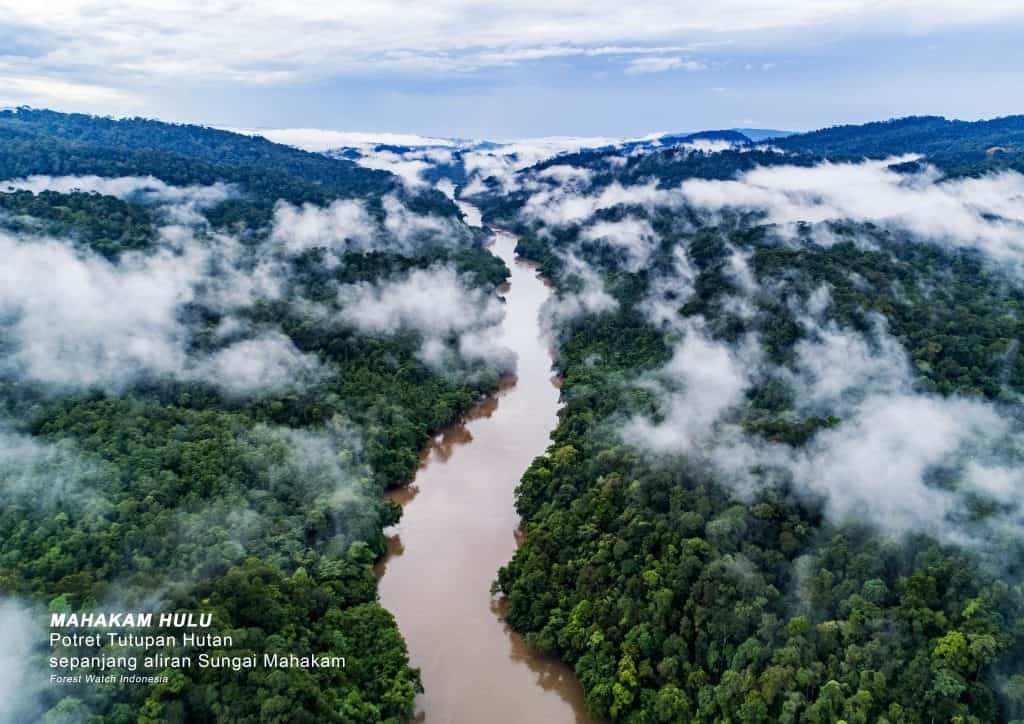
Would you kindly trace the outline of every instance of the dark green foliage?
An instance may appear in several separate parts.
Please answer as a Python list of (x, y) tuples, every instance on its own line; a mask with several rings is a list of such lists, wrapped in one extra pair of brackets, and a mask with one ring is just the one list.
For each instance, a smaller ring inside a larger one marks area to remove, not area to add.
[[(391, 615), (375, 602), (375, 582), (366, 567), (369, 556), (361, 559), (354, 548), (350, 556), (313, 578), (300, 568), (289, 576), (254, 559), (247, 559), (221, 576), (198, 586), (193, 599), (176, 602), (186, 611), (203, 600), (218, 620), (232, 621), (232, 627), (220, 629), (219, 634), (231, 636), (235, 647), (228, 651), (214, 649), (209, 653), (242, 656), (252, 653), (262, 660), (263, 654), (336, 655), (345, 657), (345, 667), (321, 669), (268, 669), (261, 666), (236, 672), (228, 668), (193, 669), (173, 686), (155, 686), (140, 709), (147, 721), (217, 721), (224, 716), (211, 716), (211, 712), (230, 712), (231, 721), (278, 722), (396, 723), (409, 717), (409, 702), (422, 689), (418, 672), (409, 669), (404, 644)], [(290, 629), (287, 640), (274, 632)]]
[[(672, 348), (636, 307), (650, 288), (648, 277), (666, 266), (669, 243), (683, 246), (696, 277), (676, 310), (681, 317), (700, 318), (708, 335), (731, 344), (755, 332), (768, 362), (786, 369), (808, 331), (800, 316), (814, 291), (827, 287), (832, 301), (819, 323), (873, 334), (879, 319), (907, 351), (920, 392), (983, 398), (1016, 406), (1024, 389), (1024, 361), (1020, 357), (1022, 285), (1015, 276), (973, 250), (952, 250), (869, 225), (833, 224), (830, 233), (841, 241), (824, 248), (803, 233), (796, 239), (781, 238), (755, 218), (723, 213), (713, 226), (680, 212), (697, 230), (655, 214), (645, 214), (665, 241), (643, 271), (629, 275), (613, 253), (578, 242), (578, 228), (526, 227), (518, 248), (568, 291), (577, 283), (565, 270), (558, 249), (569, 245), (601, 274), (619, 309), (572, 320), (560, 327), (559, 368), (565, 405), (551, 446), (527, 471), (516, 494), (526, 524), (525, 542), (494, 584), (509, 600), (508, 620), (534, 647), (573, 664), (595, 715), (622, 722), (878, 722), (914, 724), (1017, 721), (1023, 712), (1024, 602), (1020, 586), (1020, 548), (1005, 551), (1006, 571), (993, 572), (972, 552), (941, 545), (926, 535), (891, 537), (865, 526), (833, 523), (825, 517), (823, 503), (767, 475), (758, 490), (740, 496), (697, 459), (658, 457), (623, 443), (619, 426), (635, 414), (659, 420), (662, 399), (637, 381), (665, 364)], [(797, 449), (843, 421), (829, 410), (802, 417), (784, 375), (762, 374), (734, 415), (748, 434)], [(918, 150), (936, 155), (947, 169), (982, 168), (971, 145), (995, 142), (981, 128), (969, 128), (964, 146), (948, 142), (963, 126), (925, 120), (919, 149), (898, 134), (865, 155)], [(638, 183), (646, 176), (666, 185), (688, 175), (733, 174), (744, 169), (740, 158), (694, 159), (692, 169), (664, 157), (640, 155), (597, 182)], [(846, 139), (851, 147), (794, 139), (798, 163), (849, 152), (860, 138), (921, 125), (913, 120), (821, 133), (821, 139)], [(759, 288), (743, 292), (728, 261), (742, 253)], [(517, 219), (520, 199), (496, 198), (489, 208), (493, 218)], [(1009, 118), (988, 128), (1006, 142), (1020, 122)], [(754, 313), (737, 316), (728, 300), (746, 294)], [(581, 154), (578, 163), (601, 168), (600, 155)]]
[(123, 252), (145, 250), (151, 246), (155, 237), (152, 214), (146, 207), (105, 195), (77, 192), (66, 194), (49, 191), (34, 194), (29, 191), (0, 192), (0, 225), (16, 233), (35, 233), (58, 237), (69, 237), (82, 246), (113, 260)]
[(875, 231), (880, 251), (866, 250), (849, 241), (827, 249), (816, 247), (793, 248), (761, 246), (751, 261), (757, 276), (767, 280), (785, 273), (792, 279), (789, 289), (804, 298), (819, 285), (828, 285), (833, 301), (830, 313), (840, 323), (855, 328), (866, 328), (865, 313), (875, 312), (884, 316), (891, 330), (904, 344), (924, 385), (945, 395), (956, 393), (995, 398), (1024, 391), (1024, 362), (1018, 341), (1024, 336), (1024, 320), (1020, 315), (1024, 301), (1024, 289), (974, 250), (952, 251)]
[[(43, 389), (5, 373), (0, 379), (0, 405), (9, 426), (50, 452), (27, 471), (15, 468), (0, 509), (0, 592), (58, 611), (138, 607), (213, 612), (215, 633), (234, 637), (231, 655), (257, 654), (257, 669), (168, 669), (170, 684), (66, 687), (47, 690), (41, 705), (51, 718), (98, 722), (392, 722), (409, 719), (420, 683), (392, 617), (377, 605), (373, 562), (384, 551), (383, 527), (396, 523), (402, 511), (382, 498), (386, 488), (406, 482), (417, 468), (419, 448), (440, 428), (451, 423), (497, 383), (497, 373), (484, 365), (445, 374), (421, 362), (418, 332), (364, 335), (331, 317), (313, 318), (301, 311), (308, 301), (338, 313), (337, 285), (378, 281), (434, 265), (450, 265), (483, 290), (491, 291), (508, 277), (503, 263), (477, 245), (452, 246), (443, 239), (404, 255), (378, 252), (348, 254), (340, 263), (329, 263), (324, 249), (276, 259), (286, 270), (282, 298), (260, 301), (235, 313), (251, 328), (281, 331), (323, 367), (315, 379), (239, 398), (203, 380), (144, 377), (126, 380), (124, 391)], [(277, 200), (324, 204), (341, 197), (361, 197), (379, 213), (382, 193), (403, 193), (396, 177), (256, 139), (199, 127), (20, 110), (0, 113), (0, 177), (51, 174), (152, 175), (173, 185), (236, 183), (240, 197), (204, 212), (212, 225), (227, 227), (258, 248)], [(156, 248), (156, 209), (94, 193), (0, 192), (0, 224), (16, 233), (58, 237), (116, 263), (124, 253)], [(190, 355), (212, 354), (226, 342), (216, 333), (224, 312), (195, 301), (178, 308)], [(339, 669), (273, 669), (262, 666), (263, 653), (341, 654), (348, 665)], [(433, 191), (402, 200), (415, 213), (455, 215), (455, 206)], [(200, 234), (200, 243), (217, 243), (217, 236)]]
[[(992, 684), (1001, 667), (1024, 653), (1024, 614), (1019, 593), (979, 570), (970, 557), (926, 540), (885, 543), (870, 531), (826, 525), (817, 506), (790, 496), (785, 489), (767, 487), (751, 501), (738, 498), (683, 460), (659, 464), (622, 445), (606, 425), (623, 413), (656, 411), (658, 405), (622, 382), (665, 360), (663, 345), (644, 347), (635, 323), (606, 316), (575, 326), (561, 355), (566, 403), (552, 447), (528, 469), (517, 492), (518, 507), (528, 524), (525, 542), (496, 584), (509, 598), (509, 622), (537, 648), (573, 663), (595, 714), (617, 721), (853, 721), (868, 722), (995, 721), (1006, 715)], [(752, 395), (747, 428), (767, 438), (799, 447), (835, 417), (788, 421), (778, 414), (790, 405), (785, 390), (763, 389)], [(602, 340), (621, 341), (616, 355)], [(947, 655), (944, 641), (961, 653)]]
[(1009, 167), (1021, 169), (1024, 162), (1024, 115), (1004, 117), (986, 121), (968, 122), (933, 116), (909, 117), (874, 123), (834, 127), (772, 140), (773, 144), (787, 151), (811, 153), (838, 159), (855, 159), (915, 153), (925, 154), (928, 162), (936, 164), (949, 173), (974, 173)]
[[(223, 203), (207, 214), (216, 227), (242, 224), (256, 230), (269, 223), (276, 202), (325, 204), (337, 198), (365, 198), (379, 207), (380, 195), (391, 192), (402, 193), (401, 183), (389, 173), (362, 168), (353, 163), (276, 144), (259, 137), (252, 137), (199, 126), (165, 123), (140, 118), (119, 120), (41, 110), (22, 109), (0, 112), (0, 178), (13, 178), (36, 174), (65, 175), (94, 174), (102, 176), (150, 175), (174, 185), (211, 184), (218, 181), (240, 185), (245, 197)], [(444, 216), (457, 216), (458, 210), (440, 191), (429, 190), (407, 200), (411, 209), (420, 213), (428, 211)]]

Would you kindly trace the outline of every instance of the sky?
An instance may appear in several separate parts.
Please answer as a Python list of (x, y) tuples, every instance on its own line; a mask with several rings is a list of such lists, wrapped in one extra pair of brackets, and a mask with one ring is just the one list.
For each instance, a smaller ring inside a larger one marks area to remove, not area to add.
[(1024, 43), (1024, 2), (997, 0), (699, 0), (516, 0), (438, 0), (308, 1), (291, 4), (229, 0), (0, 0), (0, 106), (24, 105), (118, 116), (133, 115), (238, 128), (303, 128), (497, 139), (563, 135), (633, 137), (651, 133), (739, 127), (801, 130), (915, 114), (977, 119), (1024, 112)]

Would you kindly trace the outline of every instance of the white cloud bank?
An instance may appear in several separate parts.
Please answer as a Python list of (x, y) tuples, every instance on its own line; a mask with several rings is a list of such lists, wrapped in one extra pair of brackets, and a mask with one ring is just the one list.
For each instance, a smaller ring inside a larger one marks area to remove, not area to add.
[[(759, 213), (766, 224), (778, 225), (781, 234), (794, 235), (798, 223), (816, 224), (844, 221), (867, 222), (941, 245), (978, 248), (996, 260), (1024, 266), (1024, 174), (1008, 171), (971, 178), (943, 179), (937, 170), (927, 165), (912, 173), (895, 170), (894, 165), (920, 158), (910, 155), (887, 159), (848, 163), (823, 162), (813, 166), (780, 165), (759, 167), (730, 180), (687, 179), (677, 187), (661, 188), (654, 182), (624, 186), (617, 182), (591, 190), (587, 176), (561, 173), (555, 178), (559, 183), (537, 188), (522, 207), (521, 219), (555, 228), (587, 224), (597, 212), (622, 207), (639, 209), (648, 215), (659, 209), (678, 209), (686, 207), (712, 215), (728, 210)], [(643, 240), (651, 237), (636, 226), (630, 234), (624, 225), (618, 233), (605, 235), (608, 242), (633, 249), (633, 263), (643, 263)], [(828, 244), (834, 240), (827, 229), (820, 229), (815, 240)], [(598, 231), (583, 231), (583, 238), (593, 238)], [(607, 228), (607, 221), (593, 228)]]
[(206, 221), (200, 212), (239, 194), (239, 190), (232, 184), (217, 182), (207, 185), (173, 186), (152, 176), (103, 177), (94, 175), (73, 175), (63, 176), (33, 175), (26, 177), (0, 181), (0, 191), (23, 190), (39, 193), (45, 191), (63, 193), (80, 192), (107, 195), (159, 208), (163, 214), (162, 220), (166, 225), (162, 231), (165, 237), (180, 236), (184, 231), (173, 227), (205, 227)]
[(0, 722), (14, 722), (38, 721), (43, 712), (39, 710), (38, 699), (48, 675), (41, 663), (38, 653), (39, 641), (45, 640), (46, 632), (39, 623), (43, 613), (30, 609), (14, 598), (0, 598), (0, 671), (4, 672), (0, 680)]
[(175, 316), (179, 306), (194, 299), (194, 283), (199, 279), (204, 258), (195, 252), (181, 257), (166, 251), (149, 258), (130, 256), (118, 267), (99, 257), (76, 255), (68, 245), (56, 241), (24, 242), (0, 231), (0, 307), (4, 316), (14, 319), (12, 327), (18, 341), (17, 349), (8, 360), (32, 379), (60, 385), (107, 385), (145, 369), (163, 375), (185, 367), (185, 331)]
[(0, 315), (11, 339), (2, 367), (25, 379), (59, 388), (99, 387), (118, 390), (142, 376), (165, 376), (210, 382), (235, 395), (274, 388), (305, 379), (319, 370), (317, 358), (302, 353), (283, 334), (257, 331), (251, 338), (236, 338), (247, 331), (235, 319), (232, 341), (208, 356), (189, 353), (190, 331), (180, 315), (187, 304), (199, 303), (225, 314), (229, 323), (233, 313), (259, 299), (279, 298), (283, 282), (281, 268), (270, 258), (243, 261), (249, 252), (231, 236), (210, 233), (201, 211), (238, 193), (229, 185), (174, 187), (152, 177), (36, 176), (0, 182), (0, 188), (58, 192), (85, 191), (117, 196), (153, 206), (163, 220), (158, 247), (151, 254), (124, 253), (117, 263), (84, 251), (78, 251), (62, 240), (0, 233)]
[(336, 252), (388, 249), (395, 251), (413, 251), (417, 245), (428, 243), (455, 246), (465, 243), (470, 239), (467, 227), (455, 220), (432, 215), (424, 215), (411, 212), (396, 196), (388, 195), (382, 199), (384, 214), (383, 222), (379, 223), (372, 217), (363, 202), (347, 199), (334, 201), (325, 207), (308, 204), (298, 207), (281, 201), (275, 208), (271, 239), (295, 254), (316, 247), (324, 247)]
[[(762, 360), (756, 339), (749, 337), (736, 348), (707, 338), (700, 325), (690, 322), (670, 361), (643, 385), (654, 385), (664, 402), (664, 419), (633, 418), (623, 426), (623, 436), (628, 441), (654, 452), (680, 454), (709, 463), (722, 480), (748, 496), (779, 475), (793, 483), (799, 492), (822, 499), (829, 517), (838, 522), (872, 523), (893, 535), (911, 531), (932, 535), (948, 543), (998, 547), (999, 536), (1024, 531), (1024, 511), (1020, 503), (1024, 482), (1011, 422), (992, 404), (972, 399), (939, 397), (916, 392), (906, 353), (879, 320), (872, 339), (832, 326), (821, 327), (805, 316), (810, 338), (798, 344), (795, 370), (773, 369), (775, 375), (788, 381), (795, 393), (797, 416), (835, 414), (840, 424), (819, 431), (806, 446), (794, 448), (745, 433), (736, 416), (752, 384), (771, 368)], [(966, 522), (967, 496), (982, 496), (1005, 507), (982, 525)], [(935, 485), (932, 478), (939, 469), (952, 470), (961, 482), (955, 490)]]
[(315, 359), (300, 353), (288, 339), (276, 334), (234, 343), (216, 353), (211, 359), (195, 359), (188, 353), (189, 331), (180, 317), (181, 305), (200, 300), (226, 312), (277, 292), (274, 280), (261, 280), (259, 270), (252, 276), (239, 271), (210, 249), (193, 242), (180, 253), (165, 249), (151, 255), (125, 254), (117, 265), (95, 255), (76, 253), (68, 244), (54, 240), (21, 240), (0, 231), (0, 253), (6, 261), (0, 268), (0, 312), (14, 338), (14, 346), (3, 366), (28, 379), (60, 387), (99, 387), (119, 389), (141, 375), (172, 376), (210, 381), (234, 392), (267, 388), (295, 380), (318, 367)]
[[(218, 81), (270, 84), (358, 73), (452, 74), (549, 58), (582, 55), (623, 56), (658, 53), (672, 58), (699, 42), (792, 42), (792, 31), (833, 24), (863, 32), (894, 27), (906, 32), (1018, 19), (1024, 14), (1019, 4), (993, 1), (968, 4), (947, 0), (929, 3), (901, 0), (881, 4), (867, 0), (815, 3), (792, 0), (729, 0), (717, 3), (650, 1), (639, 7), (611, 0), (568, 0), (556, 4), (534, 0), (511, 4), (494, 1), (447, 0), (413, 5), (400, 0), (360, 3), (311, 0), (282, 10), (271, 2), (248, 3), (243, 13), (228, 1), (156, 0), (132, 4), (78, 0), (57, 0), (43, 4), (1, 0), (0, 16), (36, 47), (31, 57), (10, 57), (8, 75), (33, 92), (59, 96), (61, 89), (47, 86), (61, 81), (87, 100), (118, 92), (99, 80), (113, 78), (116, 85), (142, 79), (177, 82)], [(38, 67), (74, 71), (74, 80), (48, 80), (39, 76)]]
[(454, 140), (401, 133), (341, 131), (315, 128), (277, 128), (255, 129), (223, 127), (224, 130), (251, 136), (260, 136), (274, 142), (292, 146), (312, 152), (320, 152), (343, 147), (352, 147), (369, 150), (378, 145), (447, 147), (456, 145)]
[(422, 334), (424, 339), (421, 355), (428, 363), (439, 365), (449, 361), (448, 345), (454, 338), (455, 348), (462, 359), (488, 361), (509, 372), (513, 366), (511, 352), (499, 345), (498, 337), (504, 312), (501, 302), (495, 297), (469, 285), (450, 266), (414, 270), (402, 277), (377, 284), (363, 283), (342, 286), (338, 294), (342, 307), (342, 317), (361, 331), (379, 334), (393, 334), (402, 330), (414, 330)]
[(689, 179), (679, 189), (687, 204), (713, 212), (725, 209), (746, 209), (763, 213), (767, 222), (790, 228), (799, 221), (811, 223), (846, 220), (873, 223), (903, 230), (929, 241), (979, 248), (997, 259), (1024, 263), (1024, 175), (1011, 171), (974, 178), (940, 180), (936, 171), (927, 167), (920, 172), (901, 173), (892, 169), (892, 164), (917, 158), (907, 156), (859, 163), (823, 163), (810, 167), (785, 165), (757, 168), (728, 181)]

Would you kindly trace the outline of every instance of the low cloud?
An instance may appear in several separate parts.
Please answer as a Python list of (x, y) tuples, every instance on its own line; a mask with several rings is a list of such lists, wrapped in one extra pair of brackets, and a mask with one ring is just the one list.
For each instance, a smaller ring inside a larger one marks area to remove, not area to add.
[(117, 385), (141, 371), (165, 375), (184, 368), (186, 332), (176, 316), (180, 306), (195, 299), (194, 285), (201, 276), (206, 256), (197, 249), (182, 256), (165, 250), (151, 256), (127, 255), (118, 266), (96, 256), (76, 254), (67, 244), (50, 240), (23, 242), (0, 231), (0, 254), (6, 262), (0, 267), (0, 315), (8, 321), (17, 343), (4, 365), (30, 379), (61, 386)]
[(78, 251), (64, 241), (38, 237), (22, 238), (0, 231), (0, 251), (6, 262), (0, 269), (0, 323), (9, 333), (9, 347), (0, 367), (8, 374), (57, 389), (98, 387), (118, 391), (144, 376), (163, 376), (208, 381), (234, 393), (293, 380), (299, 372), (312, 372), (317, 367), (316, 359), (302, 354), (280, 334), (269, 334), (249, 340), (240, 337), (236, 328), (232, 344), (208, 357), (190, 353), (191, 331), (182, 314), (186, 306), (196, 304), (229, 316), (261, 299), (280, 298), (283, 272), (271, 259), (246, 259), (247, 252), (236, 240), (219, 234), (199, 241), (184, 227), (174, 227), (177, 232), (153, 253), (123, 253), (117, 264), (90, 252)]
[(89, 192), (112, 196), (148, 205), (163, 207), (166, 223), (188, 226), (203, 226), (206, 222), (200, 212), (239, 194), (235, 185), (218, 182), (208, 185), (172, 186), (152, 176), (104, 177), (93, 175), (58, 176), (34, 175), (27, 177), (0, 181), (0, 190), (25, 190), (33, 192), (52, 191), (60, 193)]
[(645, 266), (659, 240), (658, 236), (647, 220), (633, 217), (627, 217), (618, 221), (601, 221), (585, 228), (580, 235), (580, 240), (600, 242), (620, 251), (625, 255), (625, 269), (634, 273)]
[(388, 171), (398, 176), (408, 189), (421, 189), (429, 185), (423, 176), (424, 172), (439, 164), (452, 163), (454, 159), (452, 150), (445, 148), (414, 148), (403, 151), (370, 147), (363, 147), (355, 159), (356, 163), (366, 168)]
[(341, 251), (349, 249), (362, 250), (371, 247), (377, 231), (363, 203), (353, 200), (336, 200), (324, 208), (306, 203), (301, 208), (285, 202), (279, 202), (275, 207), (271, 240), (281, 244), (290, 252), (296, 253), (320, 246)]
[(633, 419), (622, 431), (625, 437), (658, 451), (692, 453), (705, 446), (724, 413), (740, 403), (750, 382), (748, 368), (735, 352), (726, 345), (712, 340), (696, 325), (691, 325), (683, 340), (676, 346), (671, 359), (653, 378), (654, 389), (667, 391), (663, 422), (654, 423), (644, 418)]
[(684, 151), (691, 151), (709, 154), (712, 153), (719, 153), (740, 148), (747, 148), (739, 146), (737, 143), (731, 141), (719, 139), (704, 139), (702, 138), (682, 144), (678, 148)]
[(925, 165), (922, 170), (907, 173), (895, 169), (893, 165), (917, 159), (914, 155), (855, 163), (823, 163), (810, 167), (783, 165), (757, 168), (731, 180), (688, 179), (679, 189), (688, 204), (713, 213), (727, 209), (752, 210), (763, 214), (766, 223), (776, 224), (791, 232), (797, 222), (816, 223), (849, 220), (890, 227), (936, 243), (978, 248), (997, 259), (1024, 264), (1024, 175), (1010, 171), (979, 177), (942, 180), (936, 170)]
[(498, 334), (505, 312), (499, 299), (464, 281), (451, 267), (432, 267), (428, 269), (415, 270), (402, 277), (375, 284), (363, 283), (342, 286), (338, 293), (342, 317), (359, 330), (374, 334), (393, 334), (402, 330), (419, 332), (424, 338), (421, 355), (427, 362), (438, 365), (446, 360), (450, 344), (454, 339), (457, 352), (465, 359), (497, 362), (507, 370), (509, 366), (509, 352), (498, 344)]
[(324, 207), (307, 203), (300, 207), (280, 201), (275, 208), (271, 240), (284, 246), (289, 252), (296, 253), (317, 247), (324, 247), (338, 253), (350, 251), (388, 250), (400, 252), (414, 252), (419, 245), (428, 244), (455, 246), (468, 243), (471, 239), (468, 229), (456, 219), (428, 214), (418, 214), (409, 209), (395, 195), (386, 195), (382, 201), (384, 216), (382, 222), (375, 220), (363, 202), (355, 200), (337, 200)]
[(346, 147), (371, 149), (378, 145), (413, 146), (452, 146), (455, 142), (448, 139), (421, 136), (412, 134), (377, 132), (349, 132), (312, 128), (283, 128), (253, 129), (226, 127), (222, 130), (253, 136), (260, 136), (274, 142), (289, 145), (309, 151), (319, 152)]
[[(492, 148), (473, 148), (465, 151), (462, 155), (465, 171), (470, 180), (463, 192), (464, 197), (487, 191), (487, 187), (483, 182), (488, 179), (496, 180), (503, 193), (518, 190), (522, 181), (518, 176), (519, 172), (545, 160), (553, 158), (561, 154), (577, 152), (582, 149), (611, 146), (621, 143), (623, 139), (614, 137), (549, 137), (522, 139), (504, 143)], [(558, 169), (574, 169), (569, 166), (553, 166), (539, 173), (558, 174)], [(579, 168), (571, 171), (578, 176), (587, 173)]]
[(52, 176), (46, 175), (34, 175), (26, 177), (0, 181), (0, 188), (7, 189), (27, 190), (36, 193), (43, 191), (53, 191), (61, 193), (82, 192), (93, 192), (125, 199), (135, 199), (144, 203), (157, 203), (161, 204), (191, 202), (203, 207), (209, 207), (230, 198), (236, 192), (232, 185), (219, 182), (209, 185), (173, 186), (152, 176), (104, 177), (93, 175)]
[(387, 171), (399, 177), (407, 188), (415, 189), (427, 186), (427, 182), (422, 178), (422, 173), (432, 167), (431, 163), (419, 157), (419, 154), (400, 154), (390, 151), (372, 151), (363, 153), (357, 160), (359, 165), (368, 168)]
[(412, 245), (428, 242), (454, 246), (466, 242), (469, 238), (464, 227), (454, 220), (433, 215), (425, 215), (412, 212), (394, 195), (384, 196), (383, 205), (385, 211), (384, 228), (389, 238), (393, 239), (406, 248), (413, 248)]
[(39, 648), (46, 635), (40, 624), (42, 613), (32, 611), (14, 598), (0, 598), (0, 671), (4, 672), (0, 679), (0, 722), (16, 722), (39, 721), (42, 715), (40, 697), (44, 689), (42, 682), (47, 680), (49, 674), (42, 664)]
[(532, 194), (523, 207), (521, 215), (525, 221), (538, 221), (548, 226), (562, 227), (587, 221), (598, 211), (621, 206), (638, 206), (649, 210), (659, 206), (677, 206), (681, 200), (679, 193), (659, 188), (656, 182), (641, 185), (625, 186), (615, 182), (591, 194), (580, 193), (579, 189), (557, 186)]
[[(958, 397), (944, 398), (918, 391), (905, 351), (878, 317), (869, 336), (817, 321), (809, 313), (801, 318), (808, 335), (796, 348), (796, 360), (789, 369), (766, 364), (755, 337), (748, 336), (735, 346), (709, 339), (698, 322), (689, 321), (669, 363), (640, 384), (652, 387), (663, 401), (662, 416), (656, 420), (642, 417), (631, 419), (622, 428), (625, 440), (658, 453), (683, 454), (709, 465), (719, 479), (750, 497), (773, 480), (789, 482), (798, 493), (823, 502), (824, 510), (833, 521), (871, 523), (894, 536), (911, 531), (932, 535), (946, 542), (994, 552), (1003, 536), (1019, 535), (1024, 528), (1024, 511), (1019, 504), (1024, 485), (1012, 419), (991, 403)], [(795, 448), (748, 433), (740, 424), (748, 390), (764, 379), (782, 380), (794, 391), (794, 418), (835, 415), (840, 422), (817, 432), (807, 444)], [(986, 499), (998, 509), (984, 521), (970, 520), (970, 498)], [(819, 294), (815, 304), (827, 304)], [(937, 482), (942, 477), (956, 484)]]
[(244, 394), (256, 391), (265, 392), (275, 392), (286, 387), (311, 381), (321, 369), (319, 360), (314, 356), (300, 352), (288, 337), (278, 332), (270, 331), (254, 338), (238, 341), (218, 351), (202, 362), (192, 374), (231, 393)]
[(674, 70), (682, 70), (688, 72), (695, 72), (706, 70), (707, 66), (700, 61), (688, 60), (678, 57), (665, 56), (661, 57), (656, 56), (652, 57), (641, 57), (630, 60), (626, 65), (625, 74), (632, 75), (659, 73)]
[(59, 503), (66, 505), (73, 501), (78, 510), (109, 507), (109, 501), (92, 496), (89, 492), (105, 478), (115, 474), (111, 467), (100, 460), (84, 456), (73, 442), (66, 440), (51, 442), (0, 428), (0, 498), (9, 505), (12, 501), (45, 507)]
[(692, 264), (684, 246), (677, 244), (672, 247), (672, 264), (667, 273), (654, 274), (647, 294), (641, 305), (641, 309), (645, 316), (658, 330), (676, 329), (680, 322), (679, 307), (692, 296), (698, 272)]
[(557, 331), (561, 325), (585, 315), (598, 314), (618, 309), (618, 302), (606, 290), (601, 276), (592, 268), (573, 253), (562, 253), (564, 265), (562, 275), (571, 280), (571, 290), (557, 293), (544, 302), (541, 309), (542, 324), (549, 337), (557, 339)]

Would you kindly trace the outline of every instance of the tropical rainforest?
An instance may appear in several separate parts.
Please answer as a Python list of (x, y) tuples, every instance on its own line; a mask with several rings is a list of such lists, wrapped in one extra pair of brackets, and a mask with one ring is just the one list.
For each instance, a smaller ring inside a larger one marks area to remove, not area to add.
[[(551, 447), (526, 473), (517, 494), (526, 540), (495, 584), (510, 602), (509, 622), (535, 647), (572, 663), (596, 716), (622, 722), (994, 722), (1024, 718), (1024, 599), (1019, 499), (1022, 291), (1018, 252), (994, 247), (1004, 221), (1009, 244), (1020, 247), (1019, 206), (987, 215), (985, 207), (1019, 198), (1022, 118), (976, 124), (925, 118), (841, 128), (704, 152), (671, 148), (620, 158), (603, 151), (552, 159), (524, 172), (520, 186), (505, 194), (497, 183), (480, 201), (488, 222), (517, 229), (520, 253), (538, 262), (569, 304), (552, 310), (564, 407)], [(991, 484), (1004, 472), (1018, 482), (1005, 490)]]
[[(3, 505), (0, 515), (0, 591), (21, 601), (26, 612), (5, 608), (5, 627), (25, 625), (27, 612), (147, 608), (212, 611), (218, 635), (233, 636), (233, 655), (269, 652), (347, 656), (343, 669), (170, 669), (167, 683), (49, 688), (26, 694), (22, 720), (132, 722), (179, 721), (373, 722), (406, 720), (421, 684), (391, 615), (377, 604), (372, 565), (383, 549), (382, 528), (397, 519), (401, 509), (384, 502), (383, 491), (410, 478), (427, 436), (457, 418), (496, 384), (501, 364), (453, 349), (457, 334), (477, 322), (473, 310), (445, 309), (462, 320), (447, 325), (417, 318), (415, 295), (449, 284), (453, 301), (469, 305), (505, 279), (507, 271), (461, 221), (454, 205), (438, 192), (406, 193), (391, 175), (224, 131), (139, 120), (120, 121), (23, 109), (0, 115), (0, 241), (8, 254), (0, 295), (4, 357), (0, 387)], [(411, 309), (389, 307), (391, 294), (403, 295)]]
[[(216, 633), (233, 637), (235, 651), (346, 655), (340, 669), (167, 669), (160, 684), (33, 688), (24, 692), (24, 722), (397, 722), (411, 719), (421, 683), (393, 617), (379, 605), (372, 567), (402, 511), (382, 494), (410, 480), (429, 437), (458, 419), (514, 369), (514, 353), (495, 342), (507, 269), (486, 249), (487, 232), (466, 223), (455, 198), (480, 208), (485, 224), (517, 233), (519, 255), (535, 262), (556, 290), (542, 320), (555, 352), (563, 406), (549, 446), (524, 473), (515, 500), (525, 528), (520, 549), (496, 575), (493, 591), (507, 600), (507, 621), (534, 649), (572, 665), (595, 718), (618, 722), (978, 723), (1024, 721), (1024, 349), (1024, 116), (973, 123), (918, 117), (754, 141), (733, 130), (685, 135), (535, 158), (522, 149), (483, 144), (437, 150), (383, 146), (313, 154), (245, 135), (196, 126), (19, 109), (0, 114), (0, 623), (33, 636), (47, 612), (125, 609), (213, 612)], [(23, 667), (41, 667), (49, 649), (38, 635)], [(378, 170), (415, 162), (416, 176)]]

